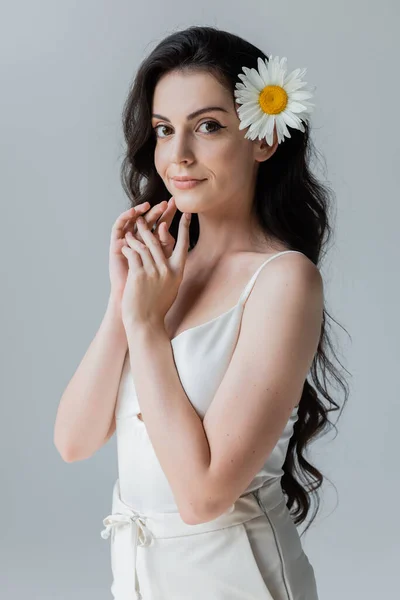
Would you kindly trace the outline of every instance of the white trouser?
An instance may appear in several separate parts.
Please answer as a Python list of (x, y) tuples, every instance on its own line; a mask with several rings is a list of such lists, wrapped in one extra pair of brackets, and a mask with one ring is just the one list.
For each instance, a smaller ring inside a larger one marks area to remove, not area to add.
[[(272, 480), (255, 492), (241, 497), (223, 514), (211, 521), (190, 526), (183, 521), (179, 513), (138, 513), (121, 499), (119, 478), (113, 488), (112, 513), (103, 520), (105, 528), (101, 533), (103, 538), (111, 537), (111, 560), (113, 579), (111, 590), (114, 600), (205, 600), (274, 600), (278, 598), (318, 600), (312, 568), (302, 549), (296, 528), (288, 516), (280, 480)], [(267, 568), (275, 569), (271, 576), (271, 592), (256, 561), (254, 551), (249, 540), (249, 531), (260, 540), (261, 554), (265, 555)], [(281, 572), (288, 573), (285, 580), (280, 580), (275, 584), (275, 572), (280, 578)], [(141, 547), (141, 571), (137, 563), (138, 547)], [(297, 592), (287, 592), (291, 585)]]

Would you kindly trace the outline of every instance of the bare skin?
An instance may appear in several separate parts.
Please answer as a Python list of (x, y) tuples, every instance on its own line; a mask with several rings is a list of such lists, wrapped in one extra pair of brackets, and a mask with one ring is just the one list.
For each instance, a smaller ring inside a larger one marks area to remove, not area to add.
[[(152, 114), (166, 117), (153, 116), (152, 121), (156, 142), (154, 158), (157, 171), (174, 198), (177, 208), (183, 212), (197, 213), (201, 232), (196, 246), (188, 255), (183, 279), (177, 298), (165, 318), (166, 329), (171, 339), (183, 331), (213, 318), (234, 306), (248, 280), (257, 268), (270, 255), (287, 248), (266, 239), (259, 225), (250, 217), (259, 163), (271, 157), (278, 145), (275, 131), (274, 145), (270, 148), (264, 140), (249, 140), (245, 138), (245, 130), (239, 130), (240, 121), (231, 95), (210, 73), (168, 73), (157, 84), (153, 99)], [(178, 189), (170, 178), (181, 175), (205, 180), (194, 188)], [(199, 109), (210, 106), (221, 107), (224, 111), (208, 110), (188, 121), (186, 116)]]
[[(143, 320), (139, 327), (127, 328), (131, 370), (143, 414), (136, 415), (143, 421), (161, 467), (169, 482), (183, 520), (191, 524), (209, 521), (226, 511), (245, 489), (274, 447), (285, 424), (300, 398), (306, 376), (316, 351), (320, 333), (323, 293), (321, 276), (311, 262), (299, 255), (289, 260), (273, 261), (272, 268), (265, 270), (246, 304), (239, 339), (227, 370), (203, 418), (196, 411), (182, 385), (171, 348), (171, 340), (184, 331), (202, 324), (222, 314), (237, 304), (240, 295), (251, 276), (268, 257), (287, 248), (265, 237), (261, 227), (251, 215), (259, 164), (272, 156), (278, 146), (276, 133), (271, 147), (263, 140), (247, 140), (240, 124), (232, 95), (209, 73), (185, 73), (168, 73), (157, 82), (153, 99), (152, 124), (156, 138), (154, 160), (156, 169), (180, 212), (197, 213), (200, 233), (196, 246), (187, 256), (182, 280), (174, 301), (158, 321)], [(188, 176), (202, 182), (184, 190), (172, 180), (177, 176)], [(154, 240), (142, 230), (150, 246), (154, 249)]]
[(165, 317), (165, 328), (171, 340), (182, 332), (211, 320), (232, 308), (236, 305), (245, 286), (258, 267), (271, 255), (281, 250), (288, 249), (283, 247), (279, 249), (263, 253), (254, 251), (244, 252), (234, 256), (228, 256), (210, 270), (206, 268), (203, 273), (194, 261), (188, 264), (177, 298)]

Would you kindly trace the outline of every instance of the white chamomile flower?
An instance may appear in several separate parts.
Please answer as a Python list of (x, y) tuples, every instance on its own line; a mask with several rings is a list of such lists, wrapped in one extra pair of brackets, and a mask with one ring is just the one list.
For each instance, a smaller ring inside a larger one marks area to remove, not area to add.
[(302, 121), (308, 120), (308, 113), (312, 112), (314, 105), (306, 101), (312, 97), (312, 93), (301, 89), (308, 83), (301, 81), (301, 77), (306, 73), (306, 69), (296, 69), (286, 76), (286, 56), (279, 61), (279, 57), (273, 58), (270, 54), (269, 60), (258, 58), (258, 70), (254, 68), (242, 67), (244, 74), (237, 75), (244, 83), (237, 83), (234, 93), (237, 103), (242, 105), (237, 109), (240, 121), (239, 130), (250, 126), (244, 137), (253, 140), (257, 138), (262, 139), (266, 138), (268, 145), (273, 145), (273, 137), (275, 122), (277, 131), (278, 143), (284, 140), (285, 136), (291, 138), (287, 126), (305, 131)]

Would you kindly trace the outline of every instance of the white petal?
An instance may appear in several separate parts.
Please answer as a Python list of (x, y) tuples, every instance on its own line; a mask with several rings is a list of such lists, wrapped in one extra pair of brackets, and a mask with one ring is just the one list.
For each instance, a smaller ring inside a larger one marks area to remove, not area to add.
[(280, 60), (278, 56), (277, 55), (274, 59), (274, 65), (273, 63), (274, 73), (274, 84), (276, 85), (280, 85), (280, 75), (281, 71), (280, 64)]
[(263, 120), (258, 129), (258, 135), (259, 139), (263, 139), (265, 136), (265, 131), (267, 126), (268, 120), (269, 120), (267, 115), (265, 115)]
[(247, 102), (249, 101), (258, 102), (259, 94), (259, 92), (257, 92), (251, 91), (247, 89), (245, 90), (236, 90), (234, 95), (242, 100), (242, 102)]
[(249, 131), (252, 133), (256, 133), (258, 134), (263, 123), (264, 117), (264, 116), (262, 117), (256, 121), (253, 122), (249, 127)]
[(267, 140), (270, 135), (271, 143), (272, 144), (273, 143), (274, 131), (276, 124), (276, 116), (274, 116), (274, 118), (269, 120), (268, 128), (266, 132)]
[(291, 127), (295, 128), (299, 128), (300, 123), (301, 123), (299, 118), (295, 115), (289, 111), (284, 110), (281, 114), (286, 123)]
[(248, 106), (253, 107), (257, 106), (260, 108), (259, 100), (258, 99), (258, 94), (256, 98), (252, 97), (251, 99), (248, 99), (243, 102), (243, 106), (238, 110), (245, 110)]
[(248, 129), (245, 134), (245, 138), (253, 140), (257, 138), (257, 132), (251, 131)]
[(297, 79), (295, 79), (284, 86), (284, 88), (287, 92), (289, 94), (300, 89), (301, 88), (305, 87), (307, 84), (307, 82), (303, 82)]
[(248, 74), (248, 77), (251, 83), (259, 90), (263, 89), (264, 85), (264, 83), (257, 70), (253, 69), (252, 68)]
[(287, 105), (286, 106), (285, 110), (287, 110), (291, 111), (295, 113), (300, 113), (304, 111), (306, 111), (306, 106), (298, 102), (293, 101), (289, 101)]
[(238, 76), (241, 80), (245, 86), (247, 88), (250, 83), (248, 77), (242, 73), (239, 73)]
[(240, 73), (239, 76), (242, 80), (246, 88), (250, 90), (256, 92), (254, 93), (259, 93), (260, 90), (252, 84), (248, 77), (247, 77), (243, 75), (243, 77)]
[(244, 127), (239, 127), (240, 129), (247, 126), (251, 125), (256, 122), (266, 114), (259, 110), (258, 111), (254, 111), (253, 113), (243, 116), (239, 113), (239, 118)]
[(288, 130), (285, 122), (281, 115), (279, 114), (277, 117), (276, 122), (277, 120), (277, 130), (279, 129), (283, 135), (290, 138), (291, 136), (289, 130)]
[(274, 76), (275, 85), (276, 84), (278, 84), (279, 74), (279, 56), (275, 56), (273, 60)]
[(246, 117), (250, 114), (252, 114), (255, 112), (261, 112), (262, 110), (258, 102), (249, 102), (244, 104), (238, 108), (238, 113), (240, 117)]
[(264, 113), (263, 114), (261, 110), (250, 115), (246, 115), (246, 116), (239, 115), (239, 118), (244, 127), (246, 127), (250, 125), (256, 121), (261, 117), (262, 117)]
[(265, 136), (273, 131), (275, 123), (275, 116), (273, 115), (267, 115), (264, 121), (263, 125), (260, 129), (260, 132), (261, 138), (264, 138)]
[(238, 126), (239, 130), (242, 130), (246, 128), (250, 125), (250, 122), (242, 121), (240, 121), (239, 128)]
[(258, 60), (258, 68), (260, 75), (264, 82), (264, 86), (266, 86), (270, 84), (269, 72), (264, 60), (259, 57)]
[(260, 118), (264, 113), (259, 109), (254, 109), (250, 111), (248, 111), (245, 113), (239, 113), (239, 117), (242, 122), (247, 122), (245, 123), (249, 124)]
[(277, 133), (278, 144), (282, 142), (284, 138), (283, 134), (278, 124), (277, 125), (276, 129)]
[(234, 96), (237, 98), (236, 99), (236, 102), (243, 105), (248, 103), (249, 102), (253, 102), (254, 100), (253, 98), (249, 99), (250, 98), (243, 97), (243, 95), (239, 94)]
[(295, 69), (285, 77), (284, 85), (285, 87), (292, 81), (296, 79), (298, 79), (298, 77), (301, 71), (301, 69)]
[(262, 125), (260, 126), (258, 134), (259, 139), (261, 139), (265, 138), (266, 134), (268, 119), (265, 119)]
[(313, 97), (313, 95), (311, 92), (305, 91), (293, 91), (295, 92), (291, 93), (291, 100), (298, 101), (306, 100), (307, 99)]
[(284, 57), (280, 60), (278, 78), (278, 85), (283, 86), (286, 73), (286, 63), (287, 59), (288, 58)]
[(259, 130), (262, 125), (265, 118), (265, 114), (263, 114), (260, 118), (254, 121), (250, 126), (250, 132), (259, 131)]
[(277, 81), (276, 80), (276, 62), (277, 57), (271, 57), (269, 62), (268, 65), (269, 72), (271, 85), (276, 85)]
[(266, 133), (268, 134), (273, 132), (275, 126), (276, 116), (277, 115), (270, 115), (267, 121), (267, 128)]
[(242, 130), (246, 128), (250, 125), (251, 122), (241, 121), (240, 120), (239, 128), (238, 126), (239, 130)]
[(297, 80), (298, 79), (302, 79), (306, 73), (307, 72), (307, 68), (302, 68), (304, 69), (296, 69), (295, 71)]

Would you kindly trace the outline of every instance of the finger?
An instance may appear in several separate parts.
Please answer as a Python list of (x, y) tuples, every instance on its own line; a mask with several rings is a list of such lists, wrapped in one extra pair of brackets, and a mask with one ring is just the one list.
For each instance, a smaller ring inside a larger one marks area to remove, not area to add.
[[(191, 213), (187, 213), (183, 212), (181, 216), (179, 223), (178, 233), (175, 248), (170, 258), (171, 266), (175, 269), (183, 272), (189, 248), (190, 239), (189, 234), (191, 218)], [(188, 219), (186, 215), (190, 216)]]
[(121, 253), (128, 259), (129, 269), (134, 271), (140, 269), (138, 268), (143, 268), (143, 265), (140, 254), (133, 249), (128, 245), (123, 245), (121, 248)]
[(158, 229), (158, 233), (161, 244), (165, 245), (165, 244), (169, 243), (171, 239), (175, 241), (171, 234), (169, 233), (168, 228), (165, 222), (162, 222)]
[(127, 244), (125, 238), (118, 238), (120, 239), (116, 240), (114, 247), (115, 249), (115, 253), (118, 254), (123, 246), (127, 246)]
[(172, 251), (174, 247), (175, 243), (175, 239), (168, 230), (166, 225), (162, 224), (158, 233), (160, 241), (164, 249), (164, 254), (166, 249)]
[(162, 201), (162, 202), (156, 205), (149, 211), (144, 215), (144, 217), (149, 227), (151, 228), (156, 222), (164, 212), (167, 209), (168, 205), (167, 201)]
[(126, 222), (123, 229), (124, 234), (129, 230), (135, 233), (136, 225), (135, 226), (138, 215), (144, 216), (145, 219), (154, 223), (162, 212), (164, 208), (163, 207), (159, 208), (160, 205), (156, 205), (148, 210), (149, 203), (146, 203), (146, 207), (142, 210), (136, 210), (130, 217)]
[(133, 250), (139, 254), (142, 261), (142, 264), (148, 274), (151, 275), (157, 273), (157, 268), (155, 263), (153, 257), (152, 253), (147, 245), (140, 242), (129, 232), (127, 232), (126, 237), (127, 241), (129, 245)]
[(112, 227), (112, 238), (116, 239), (124, 236), (123, 231), (126, 224), (134, 218), (136, 213), (141, 214), (148, 209), (148, 201), (136, 207), (132, 207), (126, 211), (120, 214), (114, 223)]
[(177, 207), (175, 203), (174, 197), (173, 196), (169, 199), (168, 203), (168, 207), (167, 208), (159, 220), (157, 224), (157, 227), (163, 223), (164, 221), (166, 224), (168, 230), (170, 227), (173, 219), (177, 210)]
[[(163, 212), (167, 206), (167, 201), (163, 201), (151, 207), (146, 213), (142, 214), (148, 223), (152, 226)], [(135, 223), (136, 219), (133, 219), (130, 224), (135, 226)]]
[[(159, 219), (166, 207), (168, 206), (167, 201), (163, 201), (156, 205), (143, 215), (150, 229), (152, 229), (158, 218)], [(130, 230), (136, 236), (140, 239), (142, 238), (138, 233), (136, 222), (136, 219), (130, 222), (131, 227), (127, 227), (127, 230)]]
[(159, 240), (150, 230), (145, 220), (138, 219), (137, 224), (139, 233), (141, 234), (143, 241), (148, 248), (154, 262), (155, 267), (161, 272), (162, 267), (166, 265), (166, 261), (164, 253)]
[(166, 259), (170, 258), (174, 248), (175, 244), (175, 239), (170, 233), (164, 224), (162, 224), (160, 229), (158, 233), (159, 239)]

